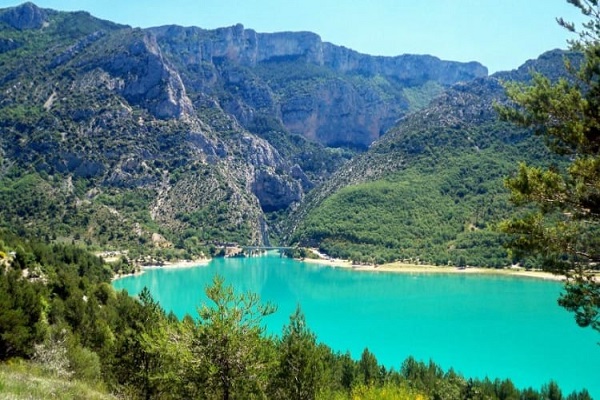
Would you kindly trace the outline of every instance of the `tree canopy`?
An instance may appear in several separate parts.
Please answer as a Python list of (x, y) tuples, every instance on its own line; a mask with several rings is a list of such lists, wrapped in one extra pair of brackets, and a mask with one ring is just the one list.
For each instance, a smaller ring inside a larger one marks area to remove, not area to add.
[(497, 106), (499, 113), (505, 119), (533, 129), (536, 134), (543, 136), (552, 151), (565, 157), (565, 167), (554, 165), (536, 168), (521, 162), (517, 174), (505, 181), (511, 191), (513, 203), (525, 207), (526, 214), (503, 223), (503, 230), (512, 236), (510, 247), (519, 255), (539, 258), (544, 268), (567, 276), (565, 290), (558, 303), (574, 313), (578, 324), (600, 330), (600, 284), (594, 274), (600, 260), (600, 10), (597, 0), (567, 0), (590, 19), (579, 28), (574, 24), (559, 18), (557, 23), (579, 36), (569, 44), (584, 55), (581, 62), (573, 63), (565, 60), (569, 76), (555, 81), (534, 72), (532, 84), (507, 83), (507, 93), (512, 104)]

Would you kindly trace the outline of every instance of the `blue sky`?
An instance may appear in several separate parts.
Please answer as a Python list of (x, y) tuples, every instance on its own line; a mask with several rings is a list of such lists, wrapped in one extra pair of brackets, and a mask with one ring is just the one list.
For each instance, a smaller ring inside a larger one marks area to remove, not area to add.
[[(574, 37), (556, 24), (555, 17), (561, 17), (573, 21), (582, 21), (579, 11), (564, 0), (317, 0), (73, 0), (33, 0), (38, 6), (68, 11), (85, 10), (100, 18), (138, 27), (146, 27), (173, 24), (211, 29), (240, 23), (259, 32), (292, 31), (311, 31), (320, 35), (323, 40), (354, 49), (360, 52), (374, 55), (431, 54), (443, 59), (461, 61), (479, 61), (489, 68), (490, 72), (512, 69), (550, 49), (567, 47), (566, 40)], [(24, 1), (0, 0), (0, 8), (17, 5)]]

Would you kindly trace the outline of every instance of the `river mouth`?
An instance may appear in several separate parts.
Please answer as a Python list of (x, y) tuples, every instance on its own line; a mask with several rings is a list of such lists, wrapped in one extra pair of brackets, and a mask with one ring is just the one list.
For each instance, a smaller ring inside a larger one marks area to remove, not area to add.
[(217, 273), (239, 292), (251, 291), (277, 306), (278, 312), (264, 319), (268, 333), (278, 335), (297, 305), (301, 306), (310, 329), (315, 332), (319, 341), (342, 353), (348, 351), (357, 359), (366, 346), (386, 367), (398, 369), (408, 355), (424, 361), (432, 360), (446, 369), (451, 368), (469, 378), (509, 378), (520, 388), (532, 387), (538, 389), (552, 379), (558, 382), (565, 394), (585, 387), (594, 398), (600, 398), (600, 381), (596, 373), (600, 370), (600, 348), (597, 335), (594, 331), (577, 327), (571, 315), (556, 304), (562, 285), (558, 282), (493, 275), (368, 273), (299, 262), (270, 254), (262, 257), (217, 259), (196, 268), (147, 269), (144, 274), (116, 280), (113, 284), (116, 289), (125, 289), (131, 294), (138, 294), (145, 285), (166, 311), (172, 311), (180, 318), (187, 314), (195, 316), (197, 307), (205, 300), (204, 289)]

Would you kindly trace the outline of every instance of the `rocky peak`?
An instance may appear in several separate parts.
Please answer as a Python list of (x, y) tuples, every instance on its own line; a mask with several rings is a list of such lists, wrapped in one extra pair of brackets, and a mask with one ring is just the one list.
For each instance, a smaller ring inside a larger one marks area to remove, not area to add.
[(245, 29), (242, 24), (221, 28), (211, 31), (193, 27), (186, 28), (171, 26), (150, 29), (158, 36), (172, 43), (179, 42), (179, 47), (183, 46), (182, 39), (194, 39), (198, 42), (196, 46), (188, 46), (187, 50), (193, 50), (201, 55), (201, 61), (210, 63), (222, 60), (254, 68), (260, 62), (301, 60), (306, 63), (328, 67), (340, 73), (355, 73), (372, 76), (379, 74), (409, 81), (437, 80), (441, 84), (449, 85), (464, 80), (487, 76), (487, 68), (476, 62), (464, 63), (440, 60), (436, 57), (425, 55), (404, 55), (392, 57), (366, 55), (347, 48), (322, 41), (320, 36), (311, 32), (292, 32), (258, 33), (251, 29)]
[(418, 85), (428, 81), (435, 81), (444, 85), (448, 85), (467, 80), (488, 76), (488, 69), (477, 62), (466, 63), (442, 60), (436, 57), (428, 55), (413, 55), (407, 54), (394, 57), (365, 55), (350, 49), (325, 42), (323, 48), (325, 65), (339, 72), (346, 73), (356, 73), (368, 76), (381, 75), (394, 78), (411, 85)]
[(10, 26), (18, 30), (37, 29), (42, 28), (47, 21), (48, 17), (48, 13), (31, 2), (27, 2), (19, 6), (3, 10), (3, 11), (0, 15), (0, 21), (4, 22)]
[(121, 94), (132, 104), (144, 106), (157, 117), (163, 119), (177, 118), (191, 113), (193, 107), (187, 95), (181, 78), (177, 72), (167, 61), (163, 56), (154, 36), (150, 33), (137, 34), (135, 31), (128, 44), (121, 51), (103, 62), (105, 68), (111, 75), (123, 79), (124, 84), (121, 89)]
[(542, 74), (552, 81), (556, 81), (560, 78), (569, 78), (570, 76), (564, 63), (567, 59), (576, 70), (583, 59), (583, 54), (575, 51), (567, 51), (558, 49), (554, 49), (543, 53), (538, 57), (527, 61), (516, 70), (498, 72), (492, 76), (504, 81), (515, 81), (530, 82), (532, 78), (531, 72), (534, 71)]

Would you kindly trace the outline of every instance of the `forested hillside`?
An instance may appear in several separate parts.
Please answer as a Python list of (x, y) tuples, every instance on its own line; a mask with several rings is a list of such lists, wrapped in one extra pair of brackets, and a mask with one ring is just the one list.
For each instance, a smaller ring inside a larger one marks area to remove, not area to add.
[(552, 51), (510, 73), (502, 73), (454, 86), (432, 101), (428, 107), (404, 118), (365, 153), (357, 156), (338, 171), (323, 185), (312, 192), (290, 220), (290, 241), (301, 245), (318, 246), (325, 253), (359, 262), (380, 263), (398, 260), (442, 265), (502, 267), (516, 262), (503, 247), (503, 235), (497, 230), (497, 224), (515, 212), (509, 202), (509, 193), (503, 184), (504, 178), (516, 172), (519, 161), (526, 161), (534, 165), (556, 163), (559, 167), (563, 161), (544, 146), (542, 139), (532, 133), (500, 120), (493, 106), (507, 101), (502, 81), (528, 82), (531, 78), (530, 71), (536, 71), (555, 79), (566, 74), (563, 57), (568, 56), (575, 62), (581, 57), (577, 54)]
[(518, 390), (509, 379), (469, 379), (452, 370), (444, 371), (433, 362), (424, 363), (411, 358), (398, 361), (398, 370), (384, 368), (367, 348), (357, 361), (349, 355), (333, 352), (327, 345), (318, 341), (307, 325), (299, 308), (292, 316), (278, 337), (264, 334), (263, 317), (276, 311), (276, 305), (264, 304), (256, 294), (240, 294), (217, 277), (205, 291), (210, 302), (199, 306), (197, 315), (187, 316), (181, 320), (165, 313), (146, 290), (135, 299), (123, 292), (115, 292), (109, 283), (114, 267), (78, 247), (67, 245), (49, 245), (23, 239), (0, 230), (0, 398), (99, 398), (158, 399), (201, 398), (344, 399), (424, 399), (431, 398), (460, 399), (474, 398), (505, 399), (511, 398), (588, 400), (590, 396), (585, 390), (564, 397), (554, 381), (538, 389)]
[(0, 196), (0, 225), (50, 240), (81, 243), (103, 249), (125, 249), (159, 259), (199, 257), (222, 243), (261, 244), (278, 239), (280, 223), (314, 186), (322, 182), (357, 151), (362, 151), (401, 116), (426, 104), (429, 99), (451, 84), (488, 74), (481, 64), (443, 61), (431, 56), (372, 57), (327, 43), (308, 32), (263, 34), (238, 26), (213, 30), (172, 26), (137, 29), (98, 19), (84, 12), (69, 13), (45, 9), (26, 3), (18, 7), (0, 10)]

